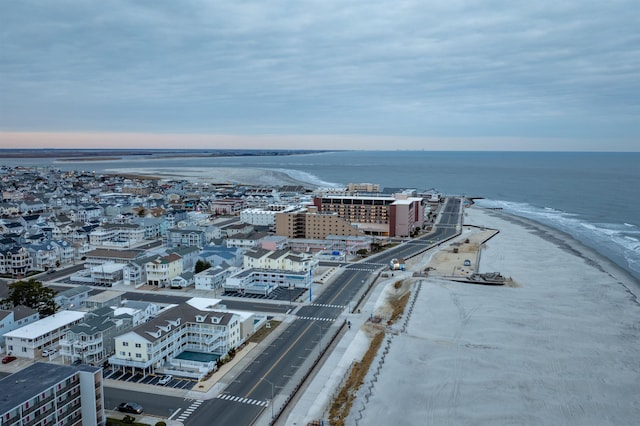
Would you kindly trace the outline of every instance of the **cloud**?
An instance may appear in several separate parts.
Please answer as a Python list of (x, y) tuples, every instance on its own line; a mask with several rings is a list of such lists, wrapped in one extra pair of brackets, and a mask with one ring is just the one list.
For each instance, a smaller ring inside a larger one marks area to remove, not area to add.
[(0, 59), (0, 131), (146, 132), (157, 133), (380, 135), (418, 137), (491, 137), (601, 139), (611, 136), (629, 139), (640, 137), (639, 35), (640, 13), (632, 1), (576, 2), (448, 1), (278, 1), (115, 1), (92, 4), (82, 1), (35, 1), (5, 2), (0, 13), (0, 41), (4, 49)]

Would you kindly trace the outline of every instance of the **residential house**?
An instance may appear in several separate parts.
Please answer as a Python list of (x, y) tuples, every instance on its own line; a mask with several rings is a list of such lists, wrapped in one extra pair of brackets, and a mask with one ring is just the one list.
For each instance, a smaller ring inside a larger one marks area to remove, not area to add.
[(222, 264), (211, 267), (195, 275), (195, 288), (201, 290), (209, 290), (214, 291), (222, 288), (228, 277), (239, 270), (237, 267), (232, 267), (223, 262)]
[(83, 308), (87, 299), (89, 298), (89, 294), (92, 290), (92, 288), (84, 285), (75, 286), (63, 291), (57, 293), (54, 298), (55, 303), (63, 310), (69, 309), (76, 310)]
[(147, 284), (162, 287), (168, 287), (172, 279), (183, 272), (182, 257), (176, 254), (171, 254), (161, 257), (160, 257), (145, 264), (147, 279)]
[(39, 320), (40, 318), (38, 311), (26, 306), (20, 305), (7, 310), (0, 310), (0, 353), (4, 352), (6, 347), (4, 339), (4, 334)]
[(252, 249), (260, 246), (262, 241), (268, 234), (263, 232), (253, 232), (249, 234), (238, 234), (231, 237), (227, 238), (226, 243), (227, 247), (235, 247), (243, 249)]

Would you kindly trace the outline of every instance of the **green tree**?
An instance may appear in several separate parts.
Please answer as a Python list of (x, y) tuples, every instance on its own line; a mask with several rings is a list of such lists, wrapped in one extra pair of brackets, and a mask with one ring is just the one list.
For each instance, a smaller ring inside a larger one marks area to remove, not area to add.
[(27, 281), (18, 281), (8, 285), (9, 291), (8, 299), (14, 306), (23, 305), (30, 307), (38, 311), (42, 317), (54, 314), (58, 307), (54, 300), (56, 291), (43, 286), (41, 282), (32, 278)]
[(201, 260), (199, 260), (196, 262), (195, 269), (195, 273), (198, 273), (210, 268), (211, 266), (211, 264), (209, 262)]

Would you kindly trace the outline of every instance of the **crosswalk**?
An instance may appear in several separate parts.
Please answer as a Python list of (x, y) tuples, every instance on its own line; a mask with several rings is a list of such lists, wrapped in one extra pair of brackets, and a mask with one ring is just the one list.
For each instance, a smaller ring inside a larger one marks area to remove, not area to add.
[(182, 412), (177, 418), (176, 420), (183, 422), (205, 401), (201, 400), (194, 400), (189, 407)]
[(228, 394), (221, 394), (217, 397), (220, 399), (236, 402), (266, 407), (268, 404), (266, 401), (256, 400), (245, 398)]
[(307, 306), (322, 307), (324, 307), (340, 309), (343, 309), (347, 306), (341, 305), (322, 304), (311, 304)]
[(299, 316), (296, 318), (304, 320), (320, 321), (324, 321), (331, 322), (335, 321), (335, 318), (331, 318), (313, 317)]

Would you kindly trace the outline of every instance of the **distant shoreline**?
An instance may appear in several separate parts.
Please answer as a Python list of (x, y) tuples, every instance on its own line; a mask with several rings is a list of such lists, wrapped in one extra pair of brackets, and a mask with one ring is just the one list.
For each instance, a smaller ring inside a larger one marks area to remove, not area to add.
[(174, 151), (168, 150), (87, 150), (74, 150), (58, 149), (54, 150), (44, 149), (11, 149), (7, 150), (0, 150), (0, 159), (23, 158), (49, 158), (64, 162), (93, 161), (104, 161), (121, 160), (125, 157), (138, 156), (143, 156), (147, 159), (190, 158), (240, 157), (255, 156), (288, 156), (334, 152), (334, 150), (276, 150), (272, 149), (258, 150), (178, 150)]

